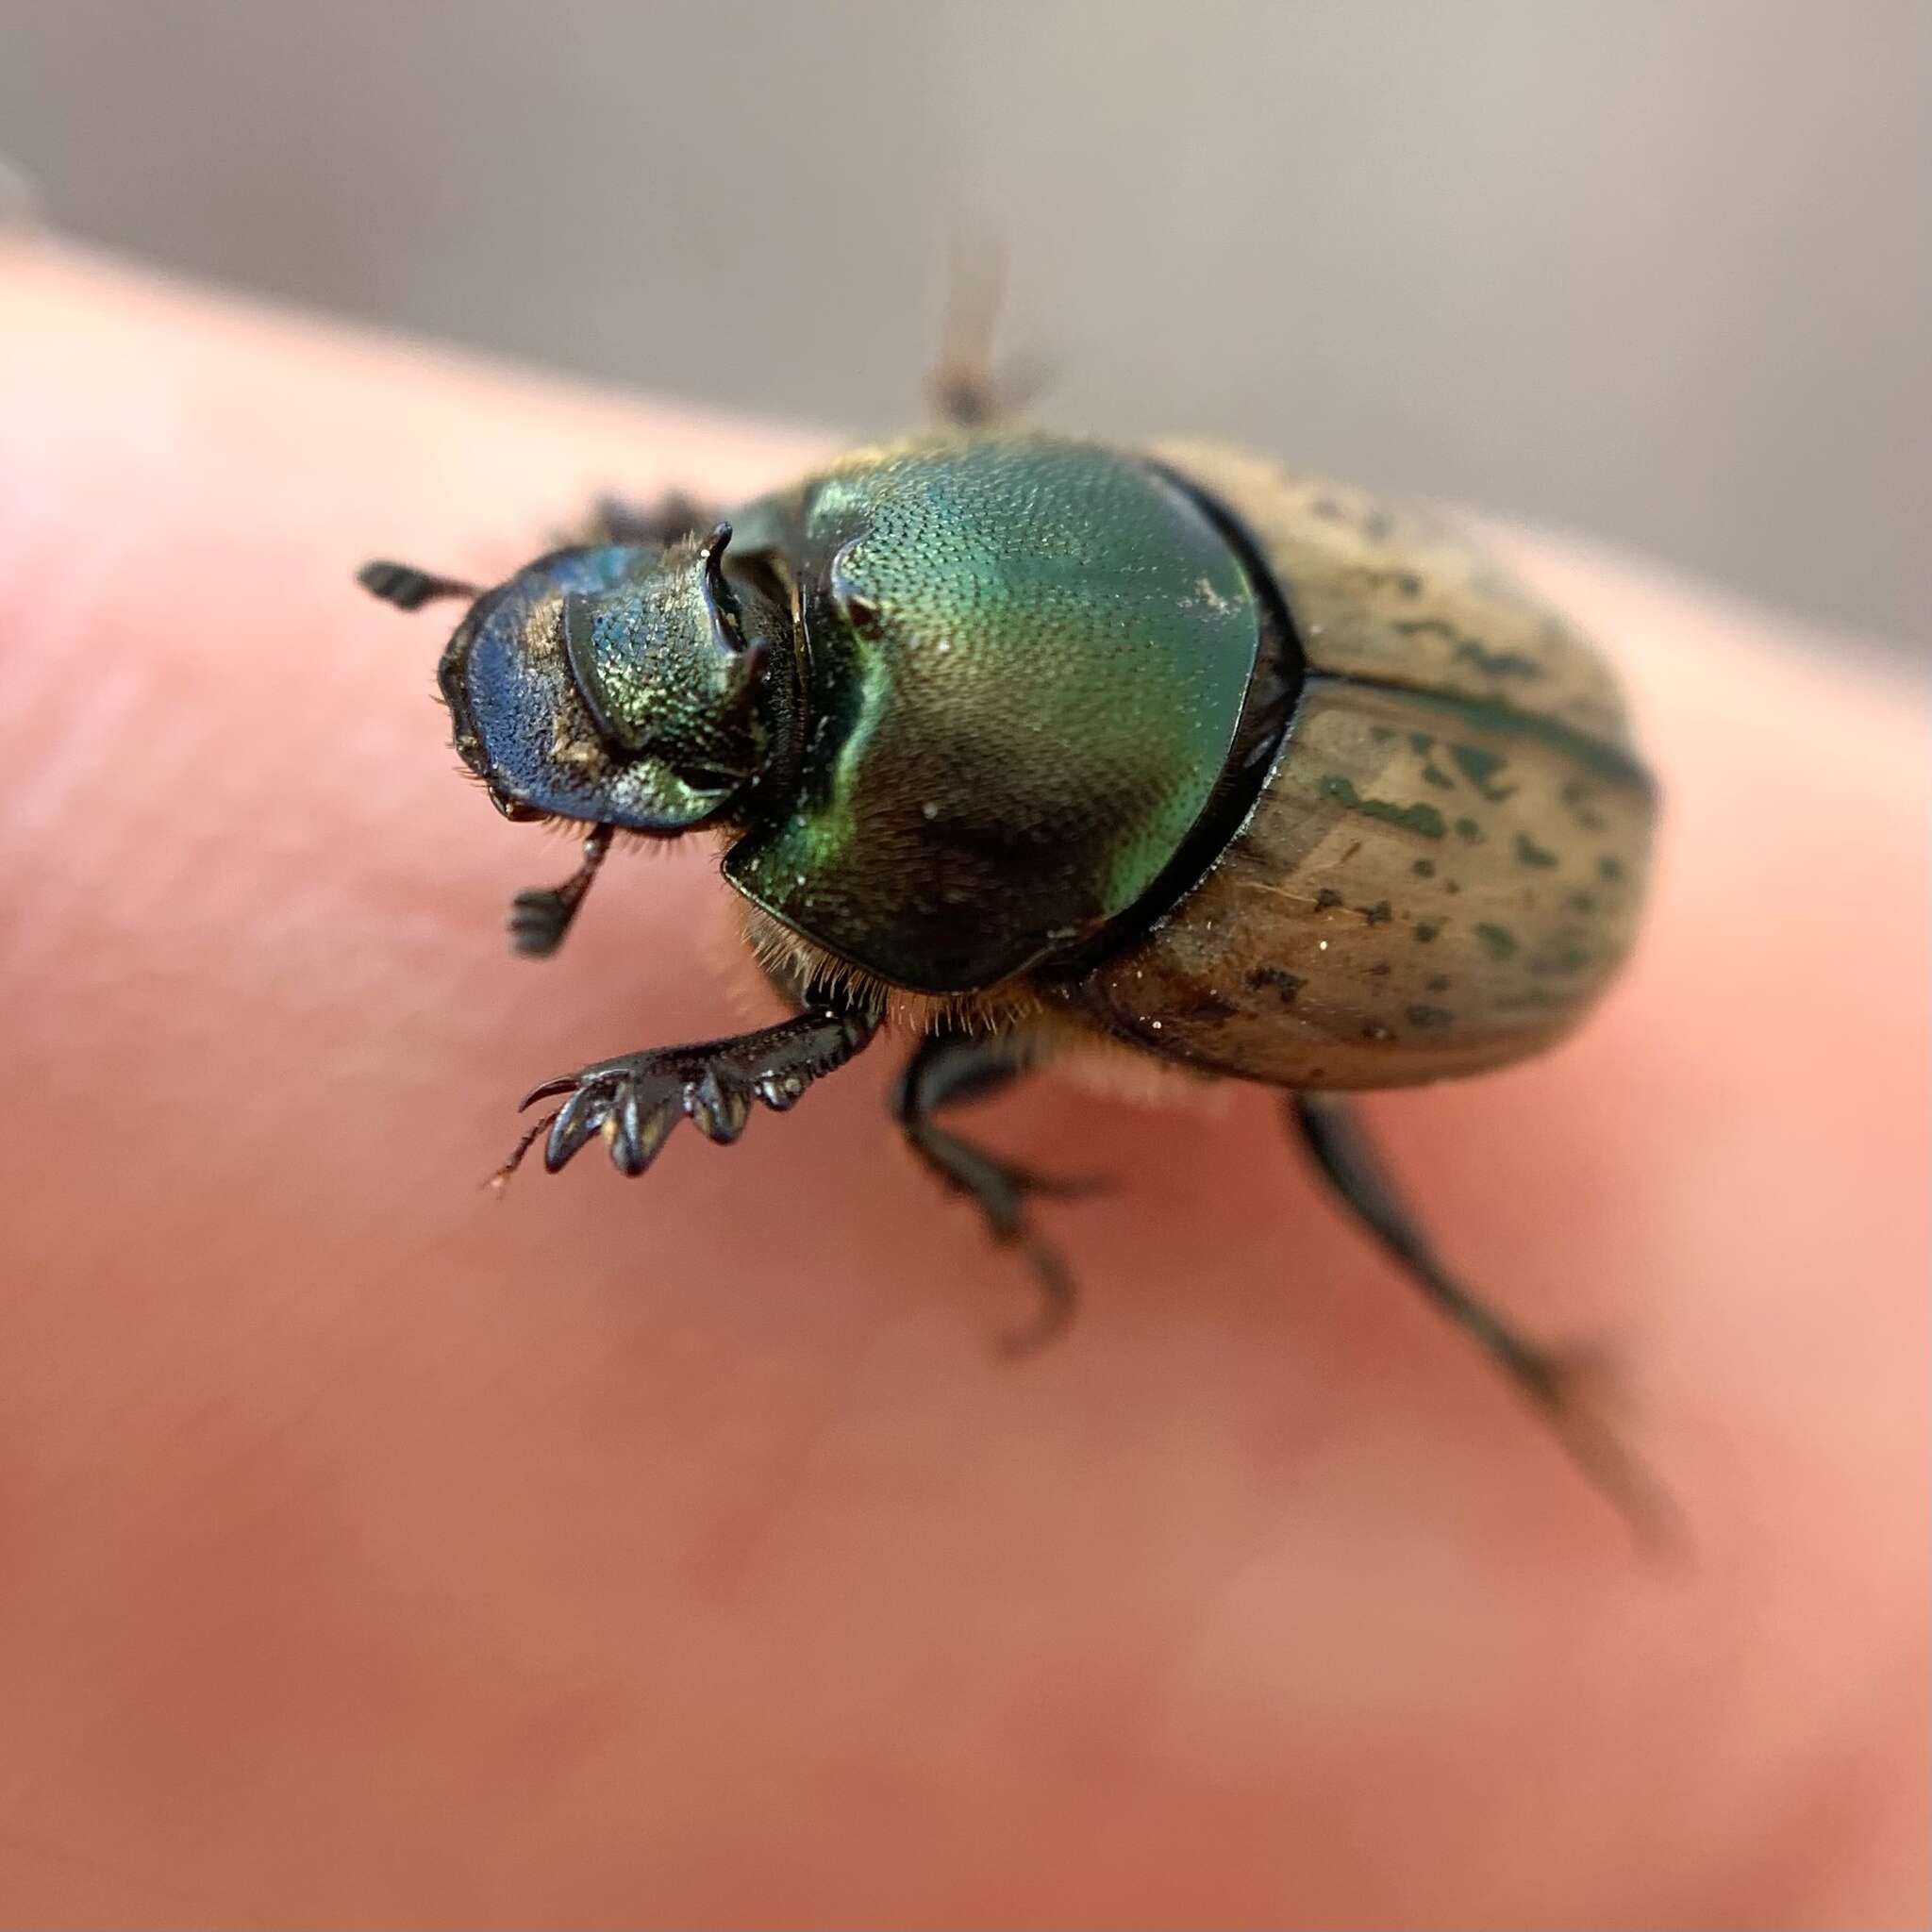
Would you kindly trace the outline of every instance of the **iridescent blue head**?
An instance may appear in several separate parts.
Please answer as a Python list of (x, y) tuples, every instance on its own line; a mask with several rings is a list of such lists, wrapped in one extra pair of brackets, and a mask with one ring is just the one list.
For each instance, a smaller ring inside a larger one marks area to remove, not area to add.
[(728, 525), (703, 538), (658, 546), (618, 543), (552, 552), (476, 600), (442, 654), (438, 682), (452, 717), (456, 749), (511, 818), (559, 817), (662, 836), (673, 836), (730, 815), (765, 770), (791, 709), (791, 618), (781, 589), (760, 570), (725, 570)]

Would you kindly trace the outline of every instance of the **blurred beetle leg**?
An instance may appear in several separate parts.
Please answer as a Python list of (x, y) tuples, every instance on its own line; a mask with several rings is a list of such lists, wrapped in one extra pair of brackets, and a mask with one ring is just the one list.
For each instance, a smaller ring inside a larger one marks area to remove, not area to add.
[(593, 545), (648, 545), (661, 548), (687, 538), (710, 532), (721, 520), (718, 512), (674, 490), (647, 505), (612, 494), (599, 496), (570, 541)]
[(926, 382), (935, 414), (948, 426), (969, 430), (988, 427), (1022, 413), (1046, 388), (1049, 371), (1039, 359), (995, 361), (992, 345), (1005, 291), (1005, 252), (982, 236), (969, 237), (956, 229), (949, 249), (939, 356)]
[(1341, 1201), (1439, 1309), (1471, 1335), (1551, 1424), (1574, 1460), (1624, 1515), (1641, 1541), (1657, 1550), (1681, 1550), (1685, 1541), (1669, 1494), (1630, 1451), (1603, 1412), (1604, 1377), (1590, 1358), (1545, 1347), (1524, 1334), (1446, 1272), (1407, 1208), (1350, 1105), (1337, 1094), (1298, 1092), (1288, 1095), (1288, 1115), (1301, 1141)]
[(1034, 1046), (1023, 1036), (981, 1036), (945, 1029), (924, 1038), (906, 1065), (893, 1095), (892, 1110), (916, 1156), (950, 1189), (969, 1196), (977, 1204), (993, 1241), (1022, 1248), (1039, 1283), (1043, 1300), (1035, 1321), (1000, 1337), (1001, 1352), (1015, 1356), (1029, 1353), (1052, 1340), (1071, 1320), (1076, 1305), (1075, 1283), (1058, 1251), (1033, 1230), (1023, 1205), (1029, 1196), (1070, 1197), (1097, 1191), (1104, 1184), (1092, 1179), (1055, 1179), (1003, 1160), (937, 1125), (932, 1116), (942, 1108), (990, 1096), (1011, 1084), (1033, 1065)]

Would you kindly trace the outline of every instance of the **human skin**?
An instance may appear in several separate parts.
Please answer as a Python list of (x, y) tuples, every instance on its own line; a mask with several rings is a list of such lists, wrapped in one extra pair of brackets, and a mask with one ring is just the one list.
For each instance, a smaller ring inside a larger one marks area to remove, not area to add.
[(602, 488), (741, 495), (795, 469), (817, 446), (231, 305), (38, 242), (0, 258), (0, 616), (6, 1166), (0, 1319), (0, 1920), (55, 1924), (1911, 1925), (1927, 1919), (1927, 752), (1917, 695), (1879, 664), (1574, 545), (1509, 539), (1515, 562), (1616, 650), (1669, 800), (1652, 921), (1633, 968), (1574, 1041), (1520, 1071), (1368, 1102), (1367, 1114), (1451, 1258), (1537, 1333), (1611, 1342), (1630, 1378), (1634, 1433), (1691, 1525), (1688, 1562), (1649, 1562), (1530, 1413), (1329, 1204), (1257, 1089), (1194, 1118), (1042, 1083), (980, 1111), (973, 1131), (1038, 1166), (1116, 1175), (1113, 1194), (1044, 1208), (1087, 1290), (1072, 1334), (1033, 1360), (996, 1363), (987, 1341), (1029, 1307), (1024, 1274), (897, 1149), (880, 1103), (890, 1042), (724, 1151), (682, 1128), (641, 1183), (591, 1159), (485, 1194), (525, 1088), (596, 1057), (727, 1030), (752, 1009), (720, 967), (730, 894), (698, 852), (611, 863), (559, 958), (534, 966), (502, 942), (508, 895), (564, 874), (571, 847), (499, 820), (455, 769), (429, 680), (448, 613), (406, 619), (357, 592), (350, 572), (375, 553), (491, 580)]

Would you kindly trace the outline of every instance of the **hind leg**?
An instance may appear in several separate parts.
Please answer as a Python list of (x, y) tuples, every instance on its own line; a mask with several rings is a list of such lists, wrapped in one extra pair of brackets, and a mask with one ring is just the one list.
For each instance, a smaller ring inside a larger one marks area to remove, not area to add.
[(675, 489), (645, 504), (610, 494), (600, 495), (568, 540), (573, 542), (595, 544), (631, 544), (667, 546), (687, 537), (701, 536), (714, 528), (722, 517), (714, 507), (706, 507)]
[(1294, 1131), (1342, 1202), (1439, 1309), (1470, 1335), (1551, 1424), (1574, 1457), (1622, 1509), (1645, 1540), (1664, 1545), (1675, 1541), (1674, 1512), (1668, 1498), (1593, 1405), (1591, 1366), (1528, 1338), (1449, 1273), (1404, 1201), (1349, 1104), (1337, 1095), (1303, 1092), (1289, 1095), (1288, 1113)]
[(994, 426), (1020, 415), (1046, 386), (1046, 372), (1035, 361), (997, 361), (993, 348), (995, 328), (1004, 295), (1005, 261), (1003, 251), (984, 239), (961, 233), (955, 235), (949, 256), (941, 346), (926, 386), (931, 404), (941, 425), (969, 431)]

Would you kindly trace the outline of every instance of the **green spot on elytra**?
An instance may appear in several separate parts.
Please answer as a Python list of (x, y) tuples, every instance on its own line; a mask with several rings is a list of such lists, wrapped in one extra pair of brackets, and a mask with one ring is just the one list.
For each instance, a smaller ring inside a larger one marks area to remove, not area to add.
[(1424, 765), (1422, 774), (1424, 780), (1440, 789), (1456, 790), (1456, 782), (1452, 776), (1431, 760)]
[(1484, 798), (1491, 802), (1500, 802), (1514, 794), (1518, 788), (1515, 784), (1498, 786), (1491, 782), (1507, 762), (1506, 758), (1482, 747), (1465, 744), (1455, 744), (1450, 747), (1452, 758)]
[(1460, 660), (1470, 663), (1481, 675), (1497, 677), (1537, 678), (1543, 675), (1543, 668), (1539, 661), (1523, 654), (1506, 650), (1491, 651), (1475, 639), (1465, 639), (1457, 645), (1455, 655)]
[(1455, 823), (1455, 831), (1466, 843), (1481, 843), (1484, 836), (1478, 824), (1474, 819), (1465, 816), (1457, 819)]
[(1257, 991), (1271, 987), (1277, 994), (1283, 1004), (1292, 1004), (1305, 982), (1303, 977), (1282, 968), (1267, 966), (1256, 969), (1247, 975), (1247, 985)]
[(1536, 844), (1526, 832), (1519, 832), (1515, 837), (1514, 849), (1516, 858), (1522, 864), (1542, 868), (1556, 867), (1558, 862), (1557, 855)]
[(1439, 1007), (1419, 1004), (1409, 1006), (1407, 1009), (1407, 1019), (1418, 1028), (1439, 1027), (1450, 1024), (1455, 1016), (1450, 1009)]
[(1404, 701), (1412, 706), (1424, 706), (1457, 718), (1462, 726), (1496, 736), (1529, 739), (1557, 749), (1597, 777), (1650, 794), (1655, 787), (1641, 765), (1627, 753), (1554, 719), (1520, 709), (1498, 697), (1474, 698), (1462, 693), (1404, 688)]
[(1175, 1017), (1206, 1025), (1219, 1025), (1235, 1014), (1239, 1008), (1217, 994), (1209, 991), (1183, 1008), (1176, 1010)]
[(1528, 972), (1538, 975), (1562, 975), (1584, 971), (1593, 963), (1592, 955), (1581, 947), (1572, 944), (1541, 956), (1528, 962)]
[(1473, 929), (1492, 958), (1500, 961), (1508, 959), (1518, 952), (1518, 941), (1510, 930), (1501, 925), (1487, 922), (1476, 924)]
[(1418, 876), (1425, 878), (1435, 876), (1436, 865), (1433, 859), (1424, 858), (1416, 859), (1412, 865), (1412, 872)]
[(1588, 830), (1600, 831), (1605, 829), (1606, 822), (1593, 808), (1594, 792), (1590, 784), (1583, 779), (1572, 779), (1562, 787), (1560, 798), (1579, 825)]
[(1409, 737), (1410, 747), (1419, 755), (1426, 755), (1433, 747), (1435, 741), (1433, 735), (1417, 732), (1410, 732)]
[(1439, 809), (1423, 802), (1404, 807), (1388, 800), (1362, 797), (1352, 782), (1343, 774), (1325, 774), (1318, 782), (1319, 792), (1349, 808), (1431, 838), (1443, 838), (1447, 826)]
[(1414, 937), (1418, 942), (1430, 942), (1437, 937), (1441, 929), (1441, 922), (1433, 921), (1418, 921), (1414, 928)]
[(1598, 863), (1598, 871), (1601, 877), (1607, 882), (1617, 882), (1622, 880), (1624, 875), (1624, 868), (1620, 860), (1612, 857), (1603, 857)]
[(1493, 1003), (1496, 1011), (1518, 1011), (1546, 1008), (1562, 1004), (1562, 996), (1544, 987), (1529, 987), (1505, 997), (1496, 999)]
[(1371, 727), (1371, 736), (1374, 742), (1384, 743), (1392, 741), (1398, 734), (1394, 727), (1377, 724)]
[(1439, 809), (1425, 803), (1416, 803), (1405, 808), (1376, 799), (1363, 801), (1360, 808), (1368, 815), (1385, 820), (1426, 837), (1440, 839), (1445, 836), (1446, 823)]

